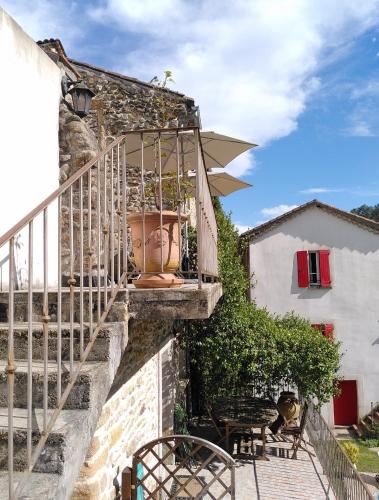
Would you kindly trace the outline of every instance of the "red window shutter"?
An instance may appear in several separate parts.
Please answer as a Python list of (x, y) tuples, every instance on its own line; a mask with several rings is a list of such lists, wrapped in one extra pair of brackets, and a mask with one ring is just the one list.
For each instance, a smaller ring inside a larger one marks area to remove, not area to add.
[(323, 335), (329, 339), (333, 340), (334, 336), (333, 337), (334, 325), (332, 324), (325, 324), (324, 327)]
[(306, 251), (298, 251), (297, 253), (298, 287), (301, 288), (307, 288), (309, 287), (309, 283), (308, 260), (308, 252)]
[(330, 254), (329, 250), (319, 250), (319, 257), (320, 279), (320, 285), (322, 288), (326, 288), (331, 287), (330, 267), (329, 262), (329, 254)]

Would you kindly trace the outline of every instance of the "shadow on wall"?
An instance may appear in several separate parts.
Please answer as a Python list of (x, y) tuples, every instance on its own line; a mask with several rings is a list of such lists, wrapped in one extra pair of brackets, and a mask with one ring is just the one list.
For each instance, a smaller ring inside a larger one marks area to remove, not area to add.
[(151, 321), (135, 320), (131, 319), (128, 326), (129, 334), (128, 343), (119, 366), (113, 383), (107, 398), (108, 400), (126, 383), (152, 358), (161, 350), (162, 343), (174, 336), (174, 325), (172, 321)]
[(332, 290), (329, 288), (320, 288), (316, 287), (308, 288), (299, 288), (298, 285), (297, 257), (295, 252), (293, 256), (292, 268), (292, 272), (291, 289), (290, 293), (297, 295), (299, 299), (318, 299), (322, 297)]

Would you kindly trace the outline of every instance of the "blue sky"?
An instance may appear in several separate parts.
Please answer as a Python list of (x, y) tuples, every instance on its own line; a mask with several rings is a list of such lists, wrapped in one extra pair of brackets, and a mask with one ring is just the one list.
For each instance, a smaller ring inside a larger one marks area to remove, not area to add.
[(253, 184), (254, 188), (241, 191), (223, 199), (224, 208), (233, 212), (233, 221), (243, 228), (251, 227), (290, 208), (315, 198), (348, 210), (365, 203), (374, 204), (379, 202), (378, 166), (379, 162), (379, 0), (234, 0), (101, 0), (97, 1), (41, 0), (0, 0), (1, 4), (34, 39), (59, 37), (71, 57), (146, 80), (168, 69), (173, 71), (176, 83), (173, 88), (195, 98), (200, 107), (204, 129), (233, 135), (260, 144), (253, 154), (244, 155), (228, 167), (228, 171)]

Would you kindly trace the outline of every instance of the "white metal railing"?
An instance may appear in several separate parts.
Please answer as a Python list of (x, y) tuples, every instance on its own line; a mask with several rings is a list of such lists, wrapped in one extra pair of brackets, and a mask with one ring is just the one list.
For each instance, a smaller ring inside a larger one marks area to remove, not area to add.
[(306, 424), (306, 430), (311, 443), (323, 468), (324, 473), (327, 477), (337, 500), (373, 500), (373, 496), (348, 457), (344, 452), (323, 417), (313, 403), (309, 402)]
[[(87, 163), (18, 223), (0, 238), (0, 250), (6, 248), (8, 256), (2, 264), (15, 262), (15, 243), (21, 233), (25, 240), (27, 284), (24, 292), (25, 318), (27, 325), (27, 435), (26, 440), (27, 472), (32, 472), (51, 432), (90, 353), (101, 327), (105, 321), (119, 290), (125, 287), (133, 276), (142, 272), (147, 274), (145, 248), (149, 235), (145, 233), (145, 211), (152, 201), (146, 192), (147, 179), (157, 185), (160, 241), (160, 271), (164, 271), (166, 264), (163, 260), (163, 210), (165, 202), (162, 181), (165, 172), (174, 172), (174, 188), (178, 223), (180, 255), (185, 247), (182, 240), (183, 212), (183, 198), (181, 186), (189, 169), (196, 171), (196, 207), (198, 254), (198, 286), (201, 287), (205, 276), (217, 277), (217, 230), (205, 168), (202, 159), (198, 128), (143, 130), (128, 133), (114, 141), (94, 159)], [(8, 279), (4, 286), (7, 296), (8, 350), (7, 360), (8, 454), (9, 499), (18, 498), (25, 481), (15, 488), (14, 441), (15, 378), (17, 370), (14, 340), (14, 333), (17, 322), (15, 318), (16, 270), (15, 265), (8, 265)], [(33, 406), (33, 329), (38, 322), (43, 325), (43, 420), (42, 431), (37, 443), (33, 445), (32, 410)], [(56, 303), (57, 347), (55, 370), (56, 376), (56, 395), (54, 407), (49, 399), (48, 378), (52, 371), (49, 355), (49, 326), (52, 322), (49, 307), (49, 298), (53, 291)], [(141, 210), (143, 230), (142, 234), (143, 262), (142, 269), (136, 269), (133, 263), (127, 212), (132, 208)], [(62, 322), (69, 323), (69, 381), (65, 386), (62, 380)], [(74, 343), (74, 321), (80, 324), (78, 360)], [(34, 301), (37, 295), (42, 294), (42, 313), (36, 317)], [(179, 271), (184, 277), (186, 272), (179, 266)]]

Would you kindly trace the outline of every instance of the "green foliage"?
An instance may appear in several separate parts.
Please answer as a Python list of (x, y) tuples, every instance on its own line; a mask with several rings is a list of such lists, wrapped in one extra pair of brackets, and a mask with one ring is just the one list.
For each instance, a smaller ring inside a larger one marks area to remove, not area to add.
[(217, 198), (214, 202), (218, 229), (218, 244), (219, 270), (224, 292), (211, 317), (207, 321), (191, 322), (188, 334), (183, 341), (190, 350), (193, 364), (198, 376), (199, 392), (203, 400), (211, 401), (223, 395), (250, 393), (252, 389), (270, 396), (274, 387), (284, 382), (298, 387), (304, 397), (316, 397), (320, 403), (326, 402), (336, 391), (336, 374), (339, 367), (339, 344), (326, 339), (305, 320), (292, 313), (281, 317), (272, 315), (265, 309), (261, 309), (250, 303), (248, 298), (249, 280), (241, 261), (238, 249), (238, 234), (229, 216), (224, 213)]
[(352, 213), (371, 219), (377, 222), (379, 222), (379, 204), (373, 205), (374, 206), (369, 206), (364, 204), (359, 207), (356, 208), (351, 210)]
[(361, 439), (354, 439), (349, 441), (342, 441), (339, 443), (343, 445), (348, 442), (351, 442), (355, 443), (359, 450), (359, 454), (357, 462), (357, 468), (359, 472), (365, 472), (378, 473), (379, 469), (379, 458), (376, 452), (374, 452), (368, 448), (378, 446), (368, 440), (365, 441)]
[(350, 441), (344, 441), (342, 445), (345, 452), (350, 459), (353, 464), (357, 464), (359, 456), (359, 450), (358, 446)]
[[(162, 188), (162, 194), (163, 208), (174, 211), (177, 210), (178, 204), (184, 200), (192, 196), (193, 185), (188, 177), (187, 173), (185, 173), (179, 177), (179, 185), (177, 181), (178, 177), (175, 172), (168, 172), (162, 178), (161, 186)], [(160, 205), (159, 178), (158, 172), (154, 171), (151, 179), (145, 182), (145, 197), (154, 199), (156, 207), (159, 211)], [(162, 153), (163, 158), (164, 153)]]
[[(179, 187), (177, 182), (178, 178), (177, 172), (166, 172), (159, 183), (158, 167), (159, 157), (158, 147), (155, 148), (155, 168), (151, 177), (145, 183), (144, 189), (146, 198), (153, 200), (157, 209), (160, 209), (160, 183), (162, 189), (162, 208), (174, 211), (183, 200), (192, 197), (192, 192), (193, 186), (186, 172), (179, 176)], [(177, 123), (172, 123), (172, 121), (177, 119), (180, 112), (180, 108), (176, 99), (167, 91), (168, 83), (174, 83), (172, 76), (172, 71), (166, 69), (163, 73), (163, 79), (160, 79), (156, 76), (149, 82), (157, 88), (152, 97), (152, 107), (156, 110), (161, 127), (177, 126)], [(161, 151), (160, 155), (162, 164), (169, 154), (164, 149), (170, 150), (172, 146), (172, 140), (164, 138), (164, 135), (161, 139)]]
[(174, 407), (174, 433), (176, 434), (185, 435), (189, 435), (188, 426), (187, 428), (188, 422), (188, 418), (186, 410), (178, 403), (176, 403)]
[(368, 448), (372, 448), (379, 447), (379, 438), (373, 438), (375, 439), (369, 438), (360, 438), (359, 441), (360, 444)]
[(379, 440), (379, 423), (375, 422), (372, 427), (373, 433), (376, 439)]
[(175, 83), (172, 77), (172, 73), (169, 69), (164, 71), (163, 79), (160, 79), (156, 76), (149, 82), (156, 87), (156, 91), (152, 94), (152, 108), (158, 111), (161, 127), (165, 127), (169, 126), (171, 120), (177, 119), (178, 111), (178, 101), (167, 91), (168, 83)]

